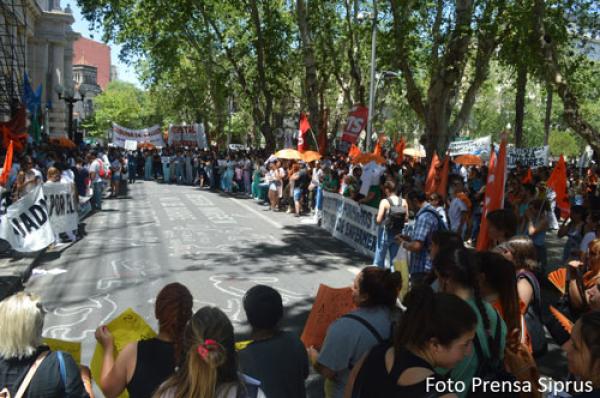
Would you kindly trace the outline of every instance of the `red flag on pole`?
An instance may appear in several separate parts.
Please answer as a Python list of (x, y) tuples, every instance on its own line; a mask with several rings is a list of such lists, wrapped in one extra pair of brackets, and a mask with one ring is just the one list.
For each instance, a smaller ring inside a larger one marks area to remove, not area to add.
[(482, 215), (480, 231), (477, 241), (477, 251), (484, 251), (488, 249), (490, 243), (488, 233), (487, 219), (486, 217), (489, 212), (503, 207), (506, 167), (506, 139), (502, 139), (499, 152), (497, 158), (494, 151), (492, 152), (488, 169), (488, 179), (486, 185), (484, 205)]
[(6, 186), (12, 168), (13, 158), (14, 145), (12, 140), (10, 140), (10, 144), (9, 144), (5, 159), (2, 173), (0, 176), (0, 185), (5, 186)]
[(438, 185), (436, 180), (438, 167), (441, 166), (441, 162), (438, 157), (437, 153), (434, 153), (432, 159), (430, 167), (428, 173), (425, 186), (425, 194), (429, 195), (434, 192), (436, 192), (437, 186)]
[(547, 186), (555, 191), (556, 195), (556, 206), (560, 209), (562, 218), (566, 218), (569, 217), (570, 211), (570, 203), (567, 188), (567, 170), (563, 155), (561, 155), (550, 177), (547, 182)]
[(403, 163), (404, 157), (403, 153), (406, 145), (404, 138), (401, 138), (399, 142), (395, 145), (395, 150), (397, 154), (396, 163), (396, 164), (400, 165)]
[(529, 167), (527, 171), (527, 172), (526, 176), (522, 179), (522, 183), (525, 184), (532, 184), (533, 182), (533, 177), (531, 168)]
[(449, 175), (449, 160), (450, 156), (447, 154), (442, 165), (441, 169), (438, 174), (438, 179), (437, 185), (436, 192), (444, 198), (447, 196), (447, 192)]
[(304, 152), (305, 150), (306, 132), (311, 129), (311, 127), (306, 115), (303, 113), (300, 114), (299, 125), (298, 148), (299, 153), (300, 152)]

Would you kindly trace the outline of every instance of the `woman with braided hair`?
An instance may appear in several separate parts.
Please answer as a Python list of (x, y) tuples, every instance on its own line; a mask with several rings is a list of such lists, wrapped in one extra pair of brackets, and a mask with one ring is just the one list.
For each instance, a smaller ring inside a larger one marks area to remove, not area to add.
[[(461, 248), (457, 249), (444, 249), (433, 259), (433, 269), (438, 279), (441, 292), (454, 294), (467, 302), (477, 315), (477, 323), (475, 339), (481, 347), (481, 353), (485, 358), (499, 361), (503, 360), (506, 341), (507, 328), (505, 323), (494, 308), (487, 302), (482, 299), (480, 288), (480, 269), (477, 256), (473, 250)], [(462, 398), (467, 395), (474, 377), (477, 373), (481, 359), (477, 349), (473, 349), (468, 356), (452, 369), (450, 377), (453, 381), (463, 381), (466, 387), (465, 392), (458, 392), (457, 395)]]
[(158, 337), (129, 344), (114, 358), (114, 344), (113, 337), (106, 326), (101, 326), (96, 330), (95, 337), (104, 349), (103, 363), (99, 385), (106, 397), (118, 397), (126, 388), (131, 398), (142, 397), (150, 397), (155, 390), (168, 378), (173, 374), (183, 358), (182, 344), (185, 327), (192, 315), (193, 298), (188, 289), (180, 283), (172, 283), (165, 286), (158, 294), (155, 305), (155, 315), (158, 321), (159, 331)]
[(240, 373), (238, 369), (238, 358), (235, 349), (233, 324), (219, 308), (207, 306), (197, 311), (187, 325), (183, 337), (183, 355), (181, 365), (176, 372), (161, 385), (153, 397), (160, 398), (266, 398), (259, 386), (261, 383)]

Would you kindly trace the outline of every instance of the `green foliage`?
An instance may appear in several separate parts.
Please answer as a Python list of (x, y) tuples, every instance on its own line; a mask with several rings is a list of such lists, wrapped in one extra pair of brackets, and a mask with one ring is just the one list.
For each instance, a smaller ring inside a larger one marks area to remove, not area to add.
[(549, 139), (550, 152), (552, 156), (560, 156), (561, 154), (569, 158), (576, 158), (580, 156), (584, 147), (577, 139), (573, 134), (567, 131), (551, 131)]

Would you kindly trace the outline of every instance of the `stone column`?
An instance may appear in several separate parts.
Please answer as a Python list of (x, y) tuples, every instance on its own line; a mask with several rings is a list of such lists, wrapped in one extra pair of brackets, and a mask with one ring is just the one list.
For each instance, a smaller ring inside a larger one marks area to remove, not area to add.
[(53, 89), (60, 84), (64, 87), (66, 87), (64, 76), (64, 44), (61, 42), (55, 42), (51, 44), (52, 48), (51, 52), (53, 56), (49, 61), (49, 69), (52, 74), (52, 90), (51, 94), (52, 102), (52, 109), (50, 113), (50, 134), (55, 135), (59, 134), (62, 135), (66, 134), (66, 107), (64, 101), (58, 98), (58, 94)]

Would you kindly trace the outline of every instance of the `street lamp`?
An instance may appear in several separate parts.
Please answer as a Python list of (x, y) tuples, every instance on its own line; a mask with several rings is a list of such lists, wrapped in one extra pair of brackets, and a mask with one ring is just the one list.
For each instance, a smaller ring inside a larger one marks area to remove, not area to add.
[(375, 80), (376, 60), (376, 56), (377, 22), (378, 24), (377, 15), (377, 0), (373, 0), (373, 13), (361, 12), (358, 14), (357, 18), (360, 22), (369, 18), (372, 22), (372, 32), (371, 55), (370, 76), (369, 99), (369, 106), (367, 123), (366, 146), (366, 150), (370, 151), (372, 139), (371, 137), (372, 133), (372, 124), (375, 90), (376, 83)]
[[(86, 91), (82, 87), (77, 90), (71, 85), (64, 87), (60, 84), (55, 87), (55, 90), (60, 100), (64, 100), (67, 105), (68, 109), (68, 119), (67, 123), (68, 133), (68, 138), (73, 141), (73, 108), (74, 104), (80, 101), (84, 103)], [(76, 91), (79, 93), (79, 98), (76, 97)]]

